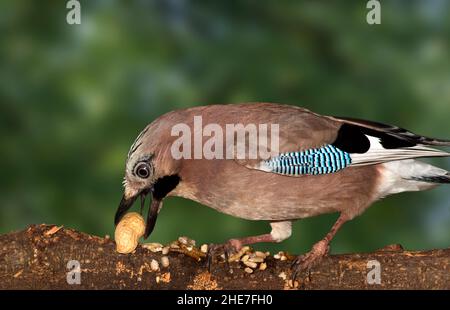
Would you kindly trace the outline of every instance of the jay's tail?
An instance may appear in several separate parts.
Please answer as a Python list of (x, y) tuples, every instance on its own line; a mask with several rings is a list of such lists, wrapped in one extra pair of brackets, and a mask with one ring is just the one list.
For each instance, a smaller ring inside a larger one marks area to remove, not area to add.
[(392, 161), (381, 164), (381, 174), (382, 182), (380, 182), (379, 193), (381, 197), (391, 194), (408, 191), (419, 191), (433, 188), (440, 184), (450, 184), (450, 174), (447, 170), (436, 167), (427, 163), (416, 160), (409, 159), (409, 160)]

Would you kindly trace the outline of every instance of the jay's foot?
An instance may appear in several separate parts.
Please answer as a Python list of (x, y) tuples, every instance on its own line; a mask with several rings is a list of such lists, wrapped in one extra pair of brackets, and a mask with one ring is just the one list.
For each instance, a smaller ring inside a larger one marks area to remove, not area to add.
[(228, 268), (228, 264), (229, 256), (234, 253), (238, 251), (242, 248), (242, 244), (239, 240), (235, 239), (230, 239), (229, 241), (223, 244), (211, 244), (208, 246), (207, 259), (207, 267), (209, 272), (211, 272), (211, 266), (215, 257), (219, 256), (224, 255), (224, 260)]
[(295, 280), (299, 274), (305, 273), (308, 278), (311, 268), (319, 263), (323, 257), (327, 255), (329, 251), (329, 246), (327, 240), (321, 240), (315, 244), (309, 252), (303, 255), (298, 256), (293, 262), (291, 266), (292, 272), (292, 280)]

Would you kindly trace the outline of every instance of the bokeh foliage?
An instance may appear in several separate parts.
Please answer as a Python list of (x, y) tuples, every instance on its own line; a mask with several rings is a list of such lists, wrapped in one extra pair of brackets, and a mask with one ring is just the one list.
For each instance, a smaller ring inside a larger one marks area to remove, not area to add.
[[(98, 235), (113, 234), (113, 216), (122, 193), (121, 183), (127, 151), (139, 131), (156, 117), (173, 109), (205, 104), (268, 101), (304, 106), (320, 113), (366, 118), (399, 125), (429, 136), (450, 138), (450, 1), (382, 1), (382, 25), (371, 26), (366, 23), (366, 1), (104, 1), (98, 0), (82, 1), (82, 24), (70, 26), (66, 22), (66, 1), (0, 1), (0, 144), (0, 198), (0, 233), (21, 229), (32, 223), (56, 223)], [(445, 247), (450, 245), (450, 187), (442, 187), (431, 192), (400, 194), (377, 203), (362, 216), (345, 225), (333, 244), (333, 252), (368, 251), (392, 243), (400, 243), (411, 249)], [(166, 201), (151, 239), (165, 242), (186, 234), (201, 242), (220, 242), (229, 238), (267, 232), (268, 224), (235, 219), (181, 198), (171, 198)], [(300, 221), (295, 224), (293, 237), (279, 245), (262, 245), (261, 248), (286, 249), (295, 252), (305, 251), (331, 227), (336, 214)], [(450, 160), (433, 161), (450, 170)]]

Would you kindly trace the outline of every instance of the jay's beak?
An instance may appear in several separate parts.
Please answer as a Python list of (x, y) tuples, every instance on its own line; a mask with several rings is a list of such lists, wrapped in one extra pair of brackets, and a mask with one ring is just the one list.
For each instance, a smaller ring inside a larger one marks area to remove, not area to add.
[(162, 199), (157, 199), (153, 194), (153, 188), (150, 188), (139, 193), (134, 195), (135, 196), (128, 197), (124, 194), (115, 215), (115, 226), (119, 223), (124, 214), (128, 211), (136, 200), (139, 195), (141, 199), (141, 214), (142, 214), (145, 202), (145, 198), (149, 192), (152, 192), (152, 199), (147, 215), (146, 226), (144, 236), (145, 239), (150, 235), (154, 228), (159, 210), (161, 206)]
[(137, 195), (129, 198), (127, 198), (125, 194), (124, 194), (121, 200), (118, 208), (115, 215), (115, 225), (117, 225), (120, 221), (123, 216), (131, 207), (135, 201), (137, 197)]

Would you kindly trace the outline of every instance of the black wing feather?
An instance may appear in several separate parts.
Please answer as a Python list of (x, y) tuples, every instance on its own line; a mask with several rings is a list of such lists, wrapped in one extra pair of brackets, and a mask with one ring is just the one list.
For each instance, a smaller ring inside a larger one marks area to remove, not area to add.
[(379, 138), (381, 143), (384, 148), (389, 149), (408, 147), (412, 147), (418, 145), (443, 146), (450, 146), (450, 141), (448, 140), (438, 139), (421, 136), (399, 127), (376, 122), (358, 119), (342, 117), (334, 117), (336, 119), (344, 122), (339, 130), (335, 145), (336, 147), (343, 146), (346, 151), (345, 147), (349, 148), (350, 140), (357, 141), (361, 144), (355, 153), (363, 153), (368, 150), (367, 142), (370, 144), (365, 134)]

